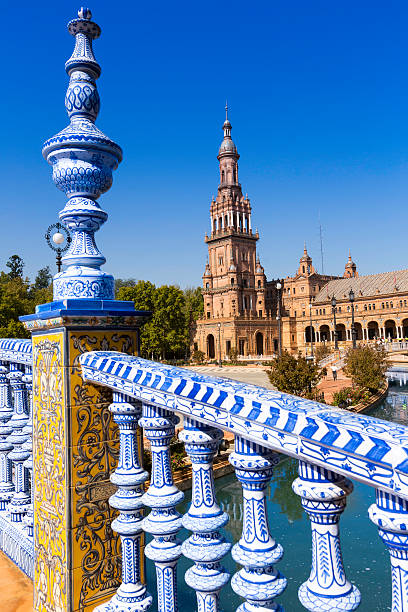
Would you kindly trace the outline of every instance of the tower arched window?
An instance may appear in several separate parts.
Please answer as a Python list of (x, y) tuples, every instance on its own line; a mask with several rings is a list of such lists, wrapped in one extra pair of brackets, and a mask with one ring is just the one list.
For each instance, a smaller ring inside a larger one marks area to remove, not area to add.
[(237, 181), (237, 177), (236, 168), (234, 168), (233, 171), (233, 180), (235, 184)]
[(206, 289), (209, 289), (209, 284), (207, 281), (206, 285)]
[(225, 181), (225, 174), (224, 170), (222, 170), (221, 175), (222, 183), (226, 182)]
[(261, 288), (261, 280), (258, 280), (258, 288)]

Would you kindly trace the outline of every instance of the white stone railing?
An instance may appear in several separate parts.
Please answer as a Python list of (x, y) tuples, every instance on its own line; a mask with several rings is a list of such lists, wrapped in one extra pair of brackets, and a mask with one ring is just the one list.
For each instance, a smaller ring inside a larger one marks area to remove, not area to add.
[(33, 578), (33, 545), (32, 454), (32, 345), (31, 340), (17, 339), (0, 339), (0, 547), (29, 577)]
[[(219, 531), (228, 521), (228, 516), (216, 502), (212, 464), (224, 431), (235, 435), (235, 450), (229, 458), (243, 489), (243, 518), (242, 537), (232, 547), (231, 556), (242, 567), (231, 579), (232, 589), (245, 600), (238, 611), (283, 610), (277, 599), (286, 587), (286, 580), (275, 566), (280, 561), (283, 551), (270, 532), (266, 507), (265, 494), (280, 452), (299, 460), (299, 474), (292, 486), (311, 522), (312, 548), (310, 577), (299, 589), (300, 602), (310, 611), (355, 610), (360, 602), (360, 592), (346, 579), (340, 547), (339, 520), (353, 487), (350, 477), (376, 489), (376, 500), (369, 509), (369, 515), (391, 555), (393, 612), (404, 612), (408, 605), (408, 428), (366, 416), (356, 415), (315, 402), (241, 383), (200, 375), (188, 370), (167, 366), (118, 353), (96, 352), (81, 355), (83, 377), (88, 381), (110, 387), (114, 391), (111, 409), (120, 431), (120, 459), (111, 481), (119, 487), (110, 501), (121, 512), (112, 525), (122, 539), (123, 582), (111, 602), (98, 607), (98, 612), (110, 610), (144, 610), (150, 607), (152, 599), (141, 579), (139, 545), (144, 531), (154, 536), (146, 548), (146, 556), (156, 564), (158, 612), (175, 612), (177, 608), (177, 561), (183, 555), (194, 562), (184, 577), (195, 593), (199, 612), (218, 611), (219, 592), (231, 578), (221, 563), (231, 546)], [(192, 501), (187, 513), (181, 517), (176, 508), (184, 496), (174, 485), (170, 463), (170, 441), (175, 432), (176, 413), (183, 417), (184, 429), (180, 435), (193, 466)], [(137, 429), (143, 427), (152, 449), (152, 471), (149, 489), (144, 493), (143, 484), (149, 476), (140, 463)], [(181, 525), (192, 535), (182, 543), (176, 538)], [(151, 508), (150, 514), (143, 518), (143, 507)]]

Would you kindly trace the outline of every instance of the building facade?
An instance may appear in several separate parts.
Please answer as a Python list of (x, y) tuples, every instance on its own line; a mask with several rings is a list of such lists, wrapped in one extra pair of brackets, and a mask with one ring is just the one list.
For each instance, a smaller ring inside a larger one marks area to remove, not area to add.
[[(315, 268), (305, 245), (296, 273), (283, 279), (267, 280), (257, 252), (258, 231), (252, 229), (252, 210), (249, 198), (243, 195), (238, 173), (239, 154), (231, 136), (231, 125), (226, 108), (226, 118), (223, 126), (224, 136), (217, 156), (220, 176), (217, 195), (210, 203), (210, 234), (204, 236), (208, 249), (208, 256), (203, 277), (204, 316), (196, 324), (193, 347), (204, 352), (208, 359), (224, 359), (233, 352), (243, 357), (271, 357), (278, 352), (280, 323), (282, 348), (294, 353), (310, 353), (314, 345), (321, 343), (334, 343), (334, 318), (336, 318), (337, 343), (341, 346), (352, 343), (352, 307), (349, 297), (350, 289), (354, 291), (354, 317), (357, 342), (379, 338), (408, 338), (408, 270), (363, 276), (359, 276), (356, 265), (349, 254), (343, 274), (339, 276), (320, 274)], [(335, 313), (332, 304), (333, 296), (336, 301)]]

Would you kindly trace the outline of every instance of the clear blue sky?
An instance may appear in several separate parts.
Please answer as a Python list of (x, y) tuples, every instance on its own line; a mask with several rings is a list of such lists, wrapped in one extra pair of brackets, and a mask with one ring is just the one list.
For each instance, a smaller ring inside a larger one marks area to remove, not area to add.
[[(104, 268), (118, 277), (134, 277), (159, 283), (200, 284), (207, 252), (202, 238), (209, 227), (209, 203), (218, 186), (217, 150), (221, 140), (225, 98), (229, 100), (233, 137), (241, 155), (240, 178), (244, 192), (248, 192), (253, 208), (253, 225), (260, 229), (259, 253), (269, 279), (294, 273), (305, 239), (315, 264), (320, 268), (319, 211), (323, 228), (326, 273), (343, 272), (349, 247), (361, 273), (371, 273), (408, 267), (408, 123), (407, 50), (408, 4), (402, 1), (271, 1), (144, 2), (98, 0), (89, 5), (103, 33), (93, 46), (103, 71), (97, 85), (103, 102), (97, 125), (124, 148), (124, 160), (115, 173), (113, 187), (98, 201), (111, 216), (96, 238), (108, 261)], [(0, 270), (12, 252), (23, 256), (29, 276), (54, 260), (42, 236), (64, 205), (65, 197), (52, 183), (51, 170), (41, 156), (42, 142), (68, 124), (63, 101), (68, 81), (63, 64), (72, 52), (73, 40), (66, 30), (66, 22), (75, 16), (80, 2), (21, 1), (17, 8), (10, 2), (2, 7), (2, 41), (3, 57), (1, 109), (2, 127)]]

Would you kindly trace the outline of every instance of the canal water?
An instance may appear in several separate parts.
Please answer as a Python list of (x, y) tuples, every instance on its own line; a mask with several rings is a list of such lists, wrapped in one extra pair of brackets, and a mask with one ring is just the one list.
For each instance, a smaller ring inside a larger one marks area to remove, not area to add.
[[(354, 481), (354, 491), (348, 498), (347, 507), (340, 521), (343, 558), (348, 579), (359, 588), (362, 596), (359, 612), (383, 612), (391, 610), (391, 584), (389, 555), (378, 535), (377, 529), (368, 518), (367, 510), (375, 498), (374, 489)], [(310, 523), (301, 507), (299, 498), (292, 492), (291, 485), (297, 475), (297, 461), (287, 458), (275, 470), (274, 477), (268, 491), (267, 502), (271, 533), (284, 549), (284, 556), (276, 566), (288, 580), (286, 591), (278, 600), (284, 607), (286, 612), (300, 612), (306, 610), (299, 602), (297, 595), (298, 588), (309, 576), (311, 560), (311, 538)], [(227, 539), (236, 543), (240, 538), (242, 523), (242, 498), (241, 487), (234, 474), (216, 480), (217, 500), (231, 518), (224, 532)], [(408, 394), (408, 386), (391, 389), (402, 397), (393, 398), (392, 405), (385, 400), (371, 412), (372, 416), (408, 425), (408, 411), (403, 394)], [(195, 595), (184, 583), (183, 575), (192, 562), (182, 558), (179, 563), (179, 608), (181, 612), (196, 610)], [(221, 609), (225, 612), (234, 612), (242, 601), (228, 585), (221, 592)], [(152, 563), (148, 562), (147, 579), (151, 594), (155, 593), (155, 575)], [(224, 560), (224, 565), (232, 575), (240, 568), (232, 559), (230, 553)], [(185, 502), (179, 506), (180, 513), (186, 513), (192, 492), (186, 492)], [(181, 539), (188, 537), (188, 533), (181, 531)], [(158, 609), (155, 601), (152, 609)]]

